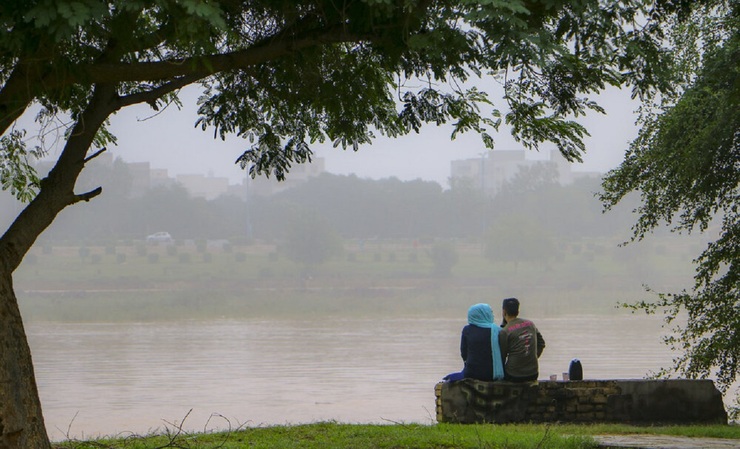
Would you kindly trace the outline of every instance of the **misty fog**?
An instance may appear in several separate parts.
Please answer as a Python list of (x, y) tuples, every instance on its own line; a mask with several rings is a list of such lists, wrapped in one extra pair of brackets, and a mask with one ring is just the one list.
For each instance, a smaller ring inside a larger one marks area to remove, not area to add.
[[(261, 179), (226, 188), (219, 196), (199, 191), (153, 171), (142, 177), (148, 167), (105, 157), (84, 172), (78, 189), (103, 185), (104, 194), (92, 202), (68, 208), (40, 238), (13, 278), (35, 356), (41, 394), (50, 427), (65, 428), (74, 420), (71, 434), (145, 430), (164, 420), (182, 419), (191, 407), (196, 409), (193, 427), (200, 427), (211, 412), (254, 423), (308, 422), (320, 419), (368, 422), (429, 420), (433, 409), (433, 384), (445, 374), (459, 369), (459, 332), (469, 305), (489, 301), (500, 320), (500, 299), (514, 295), (522, 301), (522, 314), (536, 321), (548, 342), (539, 377), (562, 371), (572, 357), (582, 357), (588, 373), (595, 377), (641, 377), (670, 364), (670, 352), (661, 342), (661, 317), (631, 316), (616, 303), (637, 301), (663, 291), (675, 292), (692, 285), (692, 260), (702, 250), (706, 236), (679, 236), (661, 231), (628, 245), (638, 198), (628, 198), (618, 209), (605, 213), (594, 194), (600, 190), (600, 176), (583, 174), (564, 181), (562, 167), (545, 162), (521, 166), (503, 179), (453, 177), (447, 190), (435, 181), (361, 178), (302, 168), (284, 185)], [(3, 195), (1, 224), (6, 227), (22, 206)], [(401, 385), (404, 394), (382, 394)], [(468, 161), (471, 167), (494, 161)]]
[[(126, 289), (148, 283), (179, 282), (177, 271), (188, 264), (188, 271), (209, 273), (209, 267), (222, 264), (228, 269), (219, 271), (230, 288), (248, 288), (255, 282), (280, 286), (310, 283), (329, 288), (338, 282), (360, 286), (410, 283), (421, 289), (426, 283), (471, 284), (518, 290), (532, 285), (574, 295), (584, 288), (594, 291), (641, 291), (643, 285), (672, 291), (690, 285), (692, 271), (691, 260), (701, 251), (705, 236), (679, 236), (660, 231), (641, 241), (621, 245), (629, 240), (638, 198), (628, 198), (617, 209), (604, 213), (595, 193), (601, 189), (598, 173), (575, 177), (564, 184), (556, 165), (542, 161), (519, 168), (486, 190), (474, 178), (452, 177), (449, 190), (432, 181), (403, 181), (393, 178), (376, 180), (319, 172), (280, 183), (265, 178), (234, 186), (218, 196), (190, 190), (175, 179), (156, 177), (154, 172), (143, 179), (140, 167), (114, 159), (95, 164), (83, 173), (78, 189), (83, 190), (102, 185), (105, 193), (100, 199), (67, 209), (40, 238), (16, 278), (19, 288), (41, 291), (55, 274), (39, 267), (47, 262), (64, 262), (66, 281), (83, 283), (82, 290), (110, 284)], [(4, 194), (0, 224), (5, 228), (23, 206)], [(169, 241), (147, 241), (147, 237), (159, 232), (167, 233)], [(190, 284), (207, 274), (186, 277)], [(141, 277), (135, 273), (140, 265), (147, 267)]]

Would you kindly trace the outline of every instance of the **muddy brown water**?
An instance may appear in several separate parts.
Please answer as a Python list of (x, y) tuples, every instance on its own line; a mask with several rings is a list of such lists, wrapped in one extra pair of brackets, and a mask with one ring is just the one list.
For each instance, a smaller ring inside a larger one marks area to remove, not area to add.
[[(434, 422), (434, 385), (446, 374), (460, 369), (459, 334), (464, 322), (459, 318), (405, 318), (377, 319), (273, 320), (222, 320), (151, 323), (79, 324), (35, 322), (27, 326), (47, 428), (53, 440), (132, 432), (142, 434), (181, 424), (188, 430), (225, 429), (230, 426), (302, 423), (329, 420), (352, 423)], [(533, 317), (548, 343), (540, 362), (540, 379), (556, 373), (559, 379), (573, 357), (582, 360), (585, 378), (642, 378), (671, 362), (672, 354), (661, 342), (660, 318), (617, 311), (607, 316)]]

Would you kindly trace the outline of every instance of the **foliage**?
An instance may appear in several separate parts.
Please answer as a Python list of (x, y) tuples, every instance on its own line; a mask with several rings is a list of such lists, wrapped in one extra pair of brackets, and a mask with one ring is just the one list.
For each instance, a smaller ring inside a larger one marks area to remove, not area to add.
[[(380, 236), (388, 238), (401, 237), (417, 237), (419, 232), (429, 232), (434, 235), (436, 213), (434, 203), (441, 197), (442, 189), (437, 183), (419, 180), (406, 182), (393, 178), (380, 180), (362, 179), (353, 176), (339, 176), (325, 173), (320, 176), (310, 179), (302, 186), (287, 190), (270, 198), (257, 201), (263, 216), (266, 210), (283, 215), (285, 210), (303, 208), (319, 212), (329, 220), (344, 237), (369, 238)], [(274, 224), (262, 228), (274, 228)]]
[(541, 161), (530, 166), (521, 166), (518, 171), (511, 180), (506, 180), (501, 187), (501, 192), (502, 196), (509, 196), (536, 191), (543, 191), (549, 188), (554, 188), (558, 185), (559, 179), (559, 175), (557, 167), (554, 162), (548, 161)]
[[(203, 85), (198, 126), (212, 128), (218, 137), (232, 132), (249, 140), (250, 146), (237, 161), (254, 174), (273, 174), (281, 180), (292, 164), (311, 160), (310, 143), (327, 141), (352, 150), (372, 140), (375, 132), (395, 137), (417, 130), (425, 123), (452, 123), (454, 134), (475, 130), (489, 147), (495, 143), (489, 133), (505, 122), (525, 147), (532, 148), (551, 140), (569, 160), (579, 160), (587, 130), (568, 117), (602, 109), (584, 95), (611, 85), (629, 85), (642, 95), (663, 86), (664, 54), (659, 45), (660, 21), (673, 2), (621, 1), (604, 6), (598, 1), (435, 2), (408, 0), (401, 3), (364, 0), (340, 5), (320, 0), (293, 2), (238, 1), (217, 3), (157, 1), (41, 1), (5, 3), (1, 12), (6, 31), (0, 41), (1, 66), (7, 124), (35, 100), (50, 113), (69, 112), (76, 119), (90, 99), (92, 85), (116, 84), (121, 106), (147, 101), (155, 110), (174, 100), (176, 89), (199, 80)], [(462, 84), (487, 73), (499, 76), (505, 91), (503, 105), (495, 104), (483, 91)], [(15, 79), (21, 76), (32, 77), (30, 91), (20, 91)], [(640, 14), (655, 19), (638, 28), (633, 27)], [(98, 144), (114, 140), (102, 127)]]
[(322, 218), (314, 214), (306, 213), (295, 217), (288, 230), (283, 249), (290, 260), (300, 264), (307, 268), (322, 264), (341, 251), (342, 243), (336, 231)]
[(710, 2), (715, 10), (699, 11), (673, 30), (677, 62), (677, 78), (682, 81), (675, 95), (664, 96), (661, 102), (644, 106), (639, 135), (630, 148), (623, 163), (605, 178), (601, 198), (607, 208), (611, 208), (631, 192), (640, 192), (641, 203), (636, 210), (639, 217), (633, 228), (635, 240), (639, 240), (663, 224), (678, 232), (706, 232), (714, 239), (694, 261), (697, 267), (693, 290), (676, 293), (659, 293), (655, 301), (638, 303), (631, 306), (651, 313), (661, 309), (674, 332), (664, 340), (675, 349), (682, 351), (671, 368), (666, 369), (662, 374), (677, 372), (692, 378), (716, 375), (719, 387), (725, 391), (740, 375), (740, 113), (740, 3)]
[(28, 150), (23, 139), (26, 134), (26, 130), (14, 130), (0, 138), (0, 180), (2, 184), (2, 190), (7, 190), (19, 200), (26, 202), (35, 196), (40, 182), (31, 161), (42, 156), (44, 152), (39, 148)]
[(545, 266), (557, 253), (554, 239), (549, 231), (543, 226), (527, 217), (512, 215), (501, 218), (491, 226), (486, 237), (484, 253), (486, 258), (493, 262), (511, 262), (517, 265), (522, 262), (529, 263), (538, 263)]
[[(213, 200), (192, 197), (181, 186), (155, 187), (146, 191), (131, 192), (129, 171), (115, 162), (112, 167), (94, 165), (84, 172), (80, 183), (91, 187), (106, 179), (106, 201), (96, 201), (71, 213), (63, 212), (41, 239), (45, 242), (114, 242), (126, 239), (138, 240), (154, 232), (166, 230), (177, 239), (236, 239), (245, 236), (249, 224), (252, 237), (266, 242), (284, 238), (296, 211), (312, 211), (321, 216), (345, 239), (418, 239), (426, 237), (445, 239), (478, 239), (485, 235), (484, 229), (501, 217), (509, 215), (521, 216), (532, 222), (547, 223), (547, 230), (559, 239), (576, 240), (586, 237), (605, 238), (624, 233), (632, 219), (627, 208), (623, 207), (607, 216), (601, 214), (599, 202), (593, 196), (599, 185), (599, 178), (581, 179), (569, 185), (548, 184), (526, 189), (508, 189), (491, 199), (486, 197), (478, 190), (460, 184), (446, 191), (432, 181), (387, 179), (375, 180), (325, 173), (298, 186), (270, 196), (253, 197), (246, 201), (235, 196), (222, 196)], [(21, 205), (0, 194), (0, 209), (17, 210)], [(6, 220), (13, 217), (0, 215), (0, 226), (6, 226)]]

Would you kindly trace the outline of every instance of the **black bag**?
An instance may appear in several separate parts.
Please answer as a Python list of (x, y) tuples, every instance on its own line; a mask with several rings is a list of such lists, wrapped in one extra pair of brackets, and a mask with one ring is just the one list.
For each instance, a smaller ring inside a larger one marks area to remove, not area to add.
[(573, 359), (570, 364), (569, 369), (569, 379), (573, 381), (574, 380), (583, 380), (583, 371), (581, 362), (577, 359)]

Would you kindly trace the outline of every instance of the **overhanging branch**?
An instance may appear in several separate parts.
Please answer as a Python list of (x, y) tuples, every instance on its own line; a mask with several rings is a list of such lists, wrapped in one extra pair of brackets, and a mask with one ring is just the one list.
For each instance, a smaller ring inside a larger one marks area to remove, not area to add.
[(106, 148), (104, 147), (90, 156), (84, 159), (84, 162), (85, 164), (91, 160), (95, 158), (101, 154), (106, 151)]
[(97, 187), (97, 188), (85, 193), (75, 195), (75, 202), (74, 200), (72, 204), (74, 204), (81, 201), (86, 201), (86, 202), (102, 193), (102, 187)]
[[(108, 83), (148, 81), (181, 77), (193, 77), (197, 79), (227, 70), (243, 69), (263, 63), (313, 46), (366, 40), (361, 36), (349, 33), (341, 25), (324, 30), (321, 34), (314, 33), (295, 39), (269, 40), (259, 45), (235, 52), (157, 62), (121, 63), (103, 63), (79, 67), (86, 74), (90, 83)], [(58, 81), (59, 86), (73, 81), (69, 79)]]
[(152, 103), (163, 96), (195, 82), (203, 77), (195, 74), (193, 75), (183, 76), (163, 85), (149, 91), (141, 92), (120, 97), (117, 101), (121, 108), (135, 104), (142, 103)]

